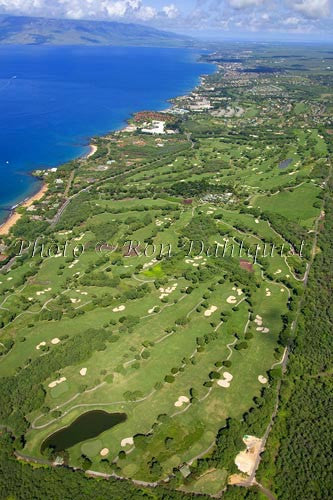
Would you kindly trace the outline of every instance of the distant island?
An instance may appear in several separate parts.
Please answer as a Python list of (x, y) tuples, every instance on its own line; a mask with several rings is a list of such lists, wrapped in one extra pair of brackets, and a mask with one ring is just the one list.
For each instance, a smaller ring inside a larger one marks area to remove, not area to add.
[(183, 35), (156, 29), (151, 27), (135, 24), (113, 22), (61, 19), (54, 19), (38, 17), (0, 15), (0, 44), (49, 45), (105, 45), (148, 46), (185, 47), (198, 46), (198, 42), (191, 38)]

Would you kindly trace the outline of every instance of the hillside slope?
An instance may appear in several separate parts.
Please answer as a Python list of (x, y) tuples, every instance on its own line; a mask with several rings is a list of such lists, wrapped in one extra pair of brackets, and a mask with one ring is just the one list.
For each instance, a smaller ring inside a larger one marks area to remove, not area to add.
[(0, 44), (69, 45), (114, 45), (159, 46), (178, 47), (191, 46), (195, 43), (191, 38), (141, 25), (113, 22), (80, 20), (58, 19), (31, 17), (0, 16)]

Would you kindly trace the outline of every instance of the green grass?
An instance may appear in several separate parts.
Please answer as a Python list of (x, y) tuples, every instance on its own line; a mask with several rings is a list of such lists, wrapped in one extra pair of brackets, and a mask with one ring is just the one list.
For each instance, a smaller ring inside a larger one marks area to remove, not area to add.
[(260, 207), (263, 211), (272, 212), (282, 215), (290, 220), (298, 222), (306, 226), (313, 226), (309, 222), (319, 214), (319, 210), (313, 207), (313, 203), (317, 202), (317, 197), (321, 190), (309, 183), (307, 183), (293, 190), (281, 192), (275, 196), (267, 197), (256, 197), (255, 206)]
[[(30, 427), (25, 436), (24, 454), (39, 457), (43, 440), (87, 411), (98, 408), (110, 412), (126, 412), (126, 421), (68, 450), (70, 465), (79, 467), (82, 453), (92, 460), (91, 470), (110, 473), (111, 469), (99, 454), (102, 448), (109, 448), (108, 460), (112, 462), (121, 450), (122, 439), (140, 434), (148, 434), (144, 448), (127, 446), (126, 458), (117, 461), (119, 475), (145, 481), (155, 480), (148, 465), (155, 456), (162, 467), (161, 478), (167, 478), (174, 469), (202, 454), (210, 447), (227, 418), (241, 419), (263, 390), (257, 376), (266, 376), (281, 350), (279, 335), (283, 327), (282, 317), (290, 312), (287, 299), (302, 290), (302, 284), (292, 274), (307, 263), (296, 256), (281, 257), (278, 253), (268, 258), (266, 272), (257, 264), (252, 272), (239, 274), (239, 255), (234, 262), (210, 270), (214, 257), (189, 261), (179, 255), (184, 227), (201, 214), (212, 218), (217, 226), (205, 240), (205, 249), (217, 242), (223, 245), (226, 233), (230, 243), (243, 241), (245, 245), (286, 244), (286, 235), (276, 233), (266, 220), (252, 214), (251, 207), (282, 216), (312, 231), (320, 210), (322, 178), (315, 173), (328, 155), (326, 139), (312, 123), (303, 122), (317, 101), (303, 97), (309, 86), (302, 86), (302, 99), (297, 100), (297, 86), (288, 72), (267, 84), (268, 77), (252, 86), (251, 80), (241, 91), (223, 81), (223, 100), (215, 102), (216, 109), (228, 105), (224, 99), (233, 100), (246, 111), (242, 117), (217, 117), (207, 113), (192, 113), (182, 121), (180, 129), (192, 134), (193, 145), (184, 134), (159, 138), (134, 134), (121, 134), (100, 139), (109, 149), (109, 154), (82, 164), (75, 172), (74, 188), (84, 186), (92, 175), (100, 180), (105, 174), (95, 168), (112, 157), (117, 163), (110, 168), (125, 169), (120, 178), (102, 183), (85, 194), (90, 201), (82, 204), (82, 210), (87, 210), (85, 220), (74, 224), (69, 235), (55, 234), (58, 241), (70, 240), (73, 248), (81, 234), (86, 249), (75, 264), (62, 257), (43, 259), (33, 276), (24, 283), (23, 276), (38, 259), (30, 260), (0, 277), (0, 303), (4, 317), (10, 312), (16, 314), (1, 329), (1, 352), (5, 352), (7, 342), (14, 342), (9, 352), (0, 358), (0, 377), (11, 376), (43, 356), (51, 356), (60, 347), (50, 342), (57, 337), (66, 346), (66, 338), (81, 334), (91, 328), (104, 328), (118, 337), (117, 342), (107, 342), (104, 350), (89, 353), (82, 363), (70, 362), (40, 382), (46, 394), (43, 406), (62, 411), (56, 421), (49, 411), (35, 410), (26, 416), (37, 428)], [(171, 245), (172, 258), (154, 261), (156, 254), (124, 257), (121, 248), (108, 254), (95, 251), (94, 227), (112, 221), (116, 230), (111, 241), (138, 240), (143, 251), (147, 240), (157, 247)], [(230, 470), (212, 469), (180, 488), (193, 493), (215, 495), (225, 487)], [(175, 195), (172, 186), (177, 183), (202, 180), (210, 183), (212, 193), (232, 192), (229, 202), (205, 201), (205, 193)], [(207, 388), (210, 373), (229, 357), (232, 364), (226, 371), (234, 375), (229, 388), (222, 388), (215, 382)], [(84, 286), (81, 280), (99, 271), (110, 278), (121, 277), (118, 286)], [(145, 282), (149, 287), (145, 296), (133, 300), (125, 299), (123, 294), (140, 287)], [(254, 321), (248, 321), (251, 309), (262, 317), (268, 333), (259, 332)], [(254, 338), (248, 339), (248, 348), (237, 351), (231, 343), (244, 339), (245, 325)], [(39, 319), (40, 311), (63, 311), (61, 321)], [(71, 317), (58, 300), (59, 296), (71, 298), (72, 310), (84, 314)], [(198, 400), (180, 407), (174, 406), (180, 396), (190, 397), (194, 389)], [(126, 332), (120, 319), (133, 316), (139, 320), (132, 330)], [(153, 281), (161, 282), (164, 289), (176, 284), (176, 289), (165, 298)], [(96, 302), (107, 294), (112, 296), (111, 303), (104, 307)], [(51, 389), (47, 385), (61, 375), (67, 380)], [(280, 161), (292, 157), (292, 163), (283, 171), (278, 168)], [(209, 342), (198, 350), (198, 338), (206, 335)], [(173, 383), (167, 383), (164, 378), (177, 370)], [(229, 296), (236, 296), (239, 306), (226, 302)], [(204, 313), (211, 305), (217, 308), (209, 318)], [(35, 347), (42, 342), (46, 343), (46, 352)], [(321, 96), (317, 83), (310, 91)], [(162, 413), (170, 418), (164, 423), (158, 418)], [(183, 204), (183, 198), (192, 198), (192, 205)], [(120, 305), (126, 306), (122, 313), (113, 310)], [(138, 393), (133, 401), (128, 396), (129, 391)], [(161, 149), (155, 145), (159, 139), (166, 145)], [(248, 296), (238, 294), (235, 287), (247, 292)], [(82, 367), (88, 369), (85, 376), (79, 375)], [(60, 201), (51, 193), (52, 204)], [(108, 255), (105, 262), (98, 262), (101, 256)], [(286, 104), (291, 94), (291, 108)]]

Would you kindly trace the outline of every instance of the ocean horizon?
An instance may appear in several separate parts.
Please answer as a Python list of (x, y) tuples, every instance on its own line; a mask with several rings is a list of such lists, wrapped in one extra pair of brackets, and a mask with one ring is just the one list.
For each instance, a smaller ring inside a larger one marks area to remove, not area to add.
[(0, 54), (0, 223), (8, 216), (9, 210), (39, 189), (41, 183), (29, 174), (35, 169), (55, 167), (89, 152), (89, 141), (91, 137), (120, 129), (134, 112), (142, 110), (161, 110), (169, 107), (169, 99), (186, 93), (199, 83), (200, 75), (214, 72), (214, 65), (198, 62), (203, 51), (192, 49), (133, 47), (57, 47), (35, 46), (1, 46)]

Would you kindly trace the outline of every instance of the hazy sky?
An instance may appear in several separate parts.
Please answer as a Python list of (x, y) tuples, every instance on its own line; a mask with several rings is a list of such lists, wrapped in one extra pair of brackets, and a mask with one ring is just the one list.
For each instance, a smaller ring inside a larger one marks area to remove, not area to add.
[(312, 38), (333, 39), (332, 0), (0, 0), (0, 13), (19, 15), (30, 15), (78, 19), (98, 19), (145, 23), (156, 27), (200, 36), (221, 37), (234, 37), (243, 36), (250, 33), (254, 38), (262, 36), (278, 38), (281, 33), (281, 41), (285, 39), (282, 34), (286, 33), (290, 37), (303, 39)]

